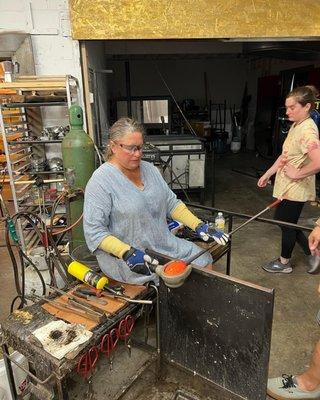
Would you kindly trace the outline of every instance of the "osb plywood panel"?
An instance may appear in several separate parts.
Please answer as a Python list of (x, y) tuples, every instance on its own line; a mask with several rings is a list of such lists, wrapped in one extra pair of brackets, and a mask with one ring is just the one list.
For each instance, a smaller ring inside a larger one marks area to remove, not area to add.
[(314, 0), (163, 0), (70, 0), (72, 28), (72, 38), (77, 39), (163, 39), (186, 38), (221, 38), (306, 37), (320, 36), (320, 0)]

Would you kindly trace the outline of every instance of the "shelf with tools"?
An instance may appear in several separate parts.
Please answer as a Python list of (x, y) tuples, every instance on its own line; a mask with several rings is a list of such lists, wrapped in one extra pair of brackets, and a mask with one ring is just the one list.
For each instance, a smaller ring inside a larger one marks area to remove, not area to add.
[[(53, 165), (49, 164), (50, 160), (45, 159), (48, 153), (60, 153), (60, 145), (68, 128), (57, 126), (46, 126), (45, 119), (50, 120), (50, 112), (63, 114), (66, 118), (67, 114), (63, 109), (77, 103), (79, 96), (79, 87), (77, 79), (68, 75), (53, 77), (20, 77), (13, 82), (6, 82), (0, 83), (0, 89), (8, 92), (8, 96), (2, 96), (2, 104), (0, 104), (0, 128), (2, 135), (0, 142), (0, 163), (2, 164), (3, 182), (2, 194), (4, 199), (13, 201), (15, 213), (27, 210), (36, 213), (44, 221), (57, 196), (62, 191), (63, 167), (61, 158), (53, 157)], [(37, 243), (35, 232), (25, 230), (25, 225), (21, 224), (19, 228), (22, 246), (28, 251)], [(51, 196), (49, 200), (44, 197)]]
[[(63, 102), (52, 101), (48, 102), (33, 102), (13, 103), (7, 103), (2, 106), (6, 109), (18, 108), (33, 107), (60, 106), (67, 106), (68, 104), (67, 102)], [(1, 86), (1, 82), (0, 84)]]
[(9, 139), (8, 144), (12, 145), (27, 144), (33, 145), (34, 144), (46, 144), (57, 143), (61, 143), (62, 141), (62, 139), (56, 140), (36, 140), (38, 139), (33, 140), (29, 140), (25, 139), (27, 140), (10, 140)]

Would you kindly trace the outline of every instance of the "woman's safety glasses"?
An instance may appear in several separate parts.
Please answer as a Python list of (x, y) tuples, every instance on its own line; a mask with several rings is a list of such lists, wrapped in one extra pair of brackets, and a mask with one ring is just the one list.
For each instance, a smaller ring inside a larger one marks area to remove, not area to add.
[(128, 145), (117, 143), (123, 150), (130, 154), (133, 154), (137, 152), (143, 152), (144, 146), (145, 145)]

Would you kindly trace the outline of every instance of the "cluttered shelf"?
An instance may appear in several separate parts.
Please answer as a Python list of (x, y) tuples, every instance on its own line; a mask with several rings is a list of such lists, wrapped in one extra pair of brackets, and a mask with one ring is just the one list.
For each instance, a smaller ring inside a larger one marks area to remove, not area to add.
[(26, 170), (26, 171), (30, 176), (39, 175), (50, 175), (55, 174), (60, 175), (64, 175), (64, 171), (62, 170), (57, 171), (55, 170), (49, 170), (39, 171), (31, 169)]
[[(51, 107), (56, 108), (51, 112), (55, 121), (56, 112), (63, 113), (63, 121), (65, 121), (65, 109), (78, 102), (79, 94), (78, 80), (70, 75), (65, 76), (49, 76), (41, 77), (35, 76), (19, 77), (12, 82), (0, 82), (0, 91), (4, 91), (0, 101), (0, 125), (2, 133), (2, 140), (0, 140), (0, 160), (3, 164), (4, 186), (3, 194), (5, 200), (13, 201), (15, 212), (32, 212), (41, 219), (49, 220), (50, 208), (56, 211), (56, 200), (61, 204), (60, 194), (64, 187), (63, 174), (63, 162), (60, 156), (61, 144), (69, 126), (45, 126)], [(22, 246), (29, 251), (40, 239), (31, 234), (27, 226), (23, 225), (20, 233)], [(65, 215), (66, 206), (55, 215), (56, 222), (62, 227), (66, 227)], [(59, 124), (62, 119), (58, 118)]]
[(51, 106), (66, 106), (69, 104), (66, 102), (59, 102), (54, 101), (50, 102), (33, 102), (5, 103), (0, 105), (0, 107), (5, 108), (3, 109), (20, 108), (34, 107)]
[(45, 144), (58, 143), (62, 143), (62, 139), (50, 140), (43, 139), (45, 140), (38, 139), (32, 140), (31, 140), (25, 139), (27, 140), (20, 140), (8, 141), (8, 144), (12, 145), (23, 144)]

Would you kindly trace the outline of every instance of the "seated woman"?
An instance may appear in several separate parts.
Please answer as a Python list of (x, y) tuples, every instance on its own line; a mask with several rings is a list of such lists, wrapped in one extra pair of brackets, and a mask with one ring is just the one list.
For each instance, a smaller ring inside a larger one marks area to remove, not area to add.
[[(157, 281), (156, 275), (150, 269), (150, 265), (157, 265), (158, 261), (145, 253), (146, 248), (177, 259), (187, 259), (202, 250), (193, 243), (176, 237), (169, 230), (167, 224), (167, 218), (175, 219), (192, 229), (205, 241), (209, 240), (208, 226), (189, 211), (185, 204), (177, 199), (176, 195), (172, 192), (156, 167), (149, 163), (141, 160), (144, 140), (144, 131), (142, 126), (135, 121), (128, 118), (121, 118), (109, 129), (109, 139), (106, 157), (107, 162), (100, 166), (93, 174), (86, 187), (84, 207), (84, 228), (85, 238), (90, 251), (95, 253), (101, 269), (107, 276), (118, 281), (136, 284), (142, 284), (149, 281)], [(229, 238), (223, 232), (215, 231), (210, 234), (219, 244), (225, 244)], [(206, 253), (197, 259), (196, 263), (201, 267), (205, 267), (212, 262), (211, 254)]]

